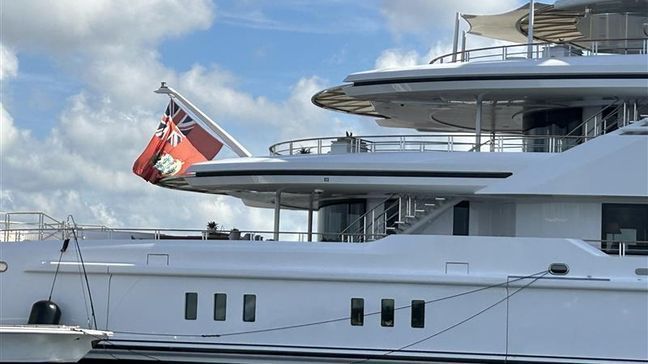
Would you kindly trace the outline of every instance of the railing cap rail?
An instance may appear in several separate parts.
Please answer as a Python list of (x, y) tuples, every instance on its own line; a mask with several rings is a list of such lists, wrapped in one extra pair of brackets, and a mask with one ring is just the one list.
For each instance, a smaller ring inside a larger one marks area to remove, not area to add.
[[(596, 49), (596, 45), (599, 43), (612, 42), (631, 42), (636, 41), (647, 42), (648, 38), (611, 38), (609, 39), (578, 39), (560, 42), (550, 41), (546, 41), (530, 43), (518, 43), (486, 47), (472, 48), (449, 53), (436, 57), (429, 62), (429, 64), (444, 63), (446, 58), (457, 59), (449, 62), (450, 63), (460, 63), (466, 61), (459, 56), (467, 53), (500, 49), (504, 50), (512, 48), (522, 47), (557, 46), (568, 46), (580, 50), (592, 50), (577, 43), (592, 43), (592, 48)], [(628, 46), (626, 43), (625, 47), (621, 46), (612, 49), (624, 50), (628, 50)], [(645, 47), (638, 47), (637, 49), (642, 54), (646, 52)], [(498, 54), (494, 54), (491, 56), (495, 56)]]

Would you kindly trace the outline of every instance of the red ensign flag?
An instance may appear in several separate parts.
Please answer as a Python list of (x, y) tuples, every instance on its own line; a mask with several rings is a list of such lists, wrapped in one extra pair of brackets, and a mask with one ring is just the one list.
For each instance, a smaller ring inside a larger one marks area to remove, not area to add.
[(154, 135), (143, 152), (137, 159), (133, 166), (133, 172), (148, 181), (155, 184), (162, 178), (182, 174), (194, 163), (210, 160), (219, 152), (223, 144), (199, 125), (171, 99), (169, 104)]

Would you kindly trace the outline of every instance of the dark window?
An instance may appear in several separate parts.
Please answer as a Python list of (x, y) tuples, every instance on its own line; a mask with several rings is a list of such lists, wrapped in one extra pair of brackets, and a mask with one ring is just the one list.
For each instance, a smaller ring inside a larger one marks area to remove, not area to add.
[(356, 326), (362, 326), (364, 323), (364, 299), (360, 298), (351, 298), (351, 325)]
[(648, 219), (648, 204), (602, 204), (602, 242), (601, 247), (603, 251), (613, 254), (618, 254), (619, 250), (619, 242), (626, 242), (626, 254), (648, 254)]
[(381, 299), (381, 326), (386, 327), (394, 327), (394, 299)]
[(197, 311), (198, 297), (197, 293), (193, 292), (186, 292), (185, 295), (185, 320), (196, 320), (197, 316)]
[(416, 328), (424, 328), (425, 316), (425, 301), (421, 300), (411, 300), (411, 327)]
[(469, 201), (462, 201), (454, 206), (453, 211), (453, 235), (469, 235)]
[[(318, 214), (318, 231), (323, 234), (320, 237), (322, 241), (341, 241), (340, 233), (345, 230), (345, 234), (357, 234), (362, 232), (362, 221), (358, 221), (359, 217), (365, 213), (366, 208), (366, 204), (365, 200), (349, 200), (351, 201), (338, 202), (320, 207)], [(354, 226), (349, 226), (351, 224)]]
[(256, 295), (246, 294), (244, 298), (243, 321), (248, 322), (254, 322), (256, 318)]
[(226, 307), (227, 295), (222, 293), (215, 293), (214, 296), (214, 320), (219, 321), (226, 321)]

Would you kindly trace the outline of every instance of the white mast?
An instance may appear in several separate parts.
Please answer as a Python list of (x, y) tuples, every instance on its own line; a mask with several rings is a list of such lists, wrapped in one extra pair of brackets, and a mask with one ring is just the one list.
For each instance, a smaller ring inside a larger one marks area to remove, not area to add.
[(533, 58), (534, 28), (534, 16), (535, 4), (535, 0), (531, 0), (529, 4), (528, 25), (527, 39), (528, 43), (527, 50), (527, 58)]
[(231, 149), (240, 157), (250, 157), (253, 155), (233, 137), (228, 133), (219, 125), (205, 114), (178, 92), (172, 88), (167, 86), (166, 82), (162, 82), (160, 88), (154, 91), (155, 92), (161, 94), (166, 94), (177, 98), (189, 111), (202, 120), (204, 124), (208, 127)]

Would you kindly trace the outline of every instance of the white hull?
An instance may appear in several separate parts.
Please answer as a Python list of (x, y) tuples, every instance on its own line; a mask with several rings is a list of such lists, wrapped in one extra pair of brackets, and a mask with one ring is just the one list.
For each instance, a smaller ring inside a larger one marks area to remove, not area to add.
[(42, 325), (12, 325), (10, 326), (0, 326), (0, 362), (55, 362), (62, 363), (77, 362), (85, 356), (92, 348), (92, 343), (108, 338), (110, 332), (82, 329), (78, 327)]
[[(648, 363), (648, 279), (641, 269), (648, 265), (647, 257), (616, 257), (607, 255), (579, 240), (563, 239), (471, 237), (396, 235), (372, 243), (354, 244), (279, 242), (186, 241), (119, 240), (82, 242), (99, 327), (116, 333), (90, 353), (91, 357), (115, 355), (120, 358), (223, 362), (350, 362), (367, 359), (388, 362), (444, 361), (489, 362), (521, 361), (599, 363), (615, 362)], [(55, 242), (26, 242), (4, 246), (1, 257), (10, 267), (1, 275), (3, 320), (25, 321), (26, 308), (48, 290), (56, 267), (59, 245)], [(75, 257), (65, 253), (53, 299), (61, 307), (63, 323), (75, 325), (88, 321)], [(425, 328), (412, 328), (409, 304), (413, 300), (426, 300)], [(350, 300), (356, 296), (365, 299), (364, 325), (354, 327), (349, 320)], [(381, 299), (393, 299), (396, 308), (393, 327), (381, 326)], [(248, 294), (256, 295), (256, 321), (243, 321), (243, 297)], [(224, 321), (214, 320), (215, 293), (227, 293), (227, 315)], [(567, 275), (544, 274), (537, 280), (523, 277), (547, 270), (551, 263), (565, 263), (570, 267)], [(189, 291), (197, 294), (196, 319), (186, 319), (186, 296)], [(13, 282), (30, 282), (29, 290)], [(612, 337), (616, 345), (607, 345)]]

